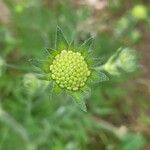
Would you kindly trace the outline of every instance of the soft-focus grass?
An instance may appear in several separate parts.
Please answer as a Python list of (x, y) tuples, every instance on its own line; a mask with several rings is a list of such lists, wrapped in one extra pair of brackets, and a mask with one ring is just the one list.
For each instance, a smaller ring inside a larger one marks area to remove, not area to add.
[[(65, 1), (54, 1), (52, 5), (47, 1), (34, 0), (17, 3), (11, 0), (5, 0), (6, 3), (9, 8), (11, 15), (10, 21), (7, 25), (0, 23), (0, 55), (10, 66), (4, 72), (0, 79), (0, 150), (30, 150), (34, 149), (45, 150), (93, 150), (97, 149), (116, 150), (142, 150), (147, 145), (149, 136), (140, 130), (134, 129), (135, 119), (141, 120), (142, 124), (147, 129), (149, 124), (149, 117), (145, 113), (148, 109), (148, 97), (139, 95), (134, 92), (134, 86), (130, 88), (125, 83), (131, 81), (139, 75), (136, 74), (118, 78), (110, 76), (110, 81), (93, 87), (91, 99), (86, 100), (88, 108), (88, 113), (81, 112), (68, 98), (59, 97), (59, 95), (52, 99), (49, 98), (49, 91), (43, 91), (39, 89), (33, 95), (23, 85), (23, 75), (33, 71), (27, 60), (33, 57), (40, 57), (44, 49), (54, 45), (55, 30), (57, 25), (61, 26), (68, 37), (70, 41), (75, 38), (76, 43), (80, 43), (85, 39), (94, 34), (87, 23), (82, 30), (80, 26), (86, 20), (93, 17), (93, 11), (85, 7), (78, 8)], [(93, 50), (98, 58), (100, 57), (100, 63), (104, 63), (115, 51), (119, 46), (135, 46), (140, 39), (135, 36), (130, 36), (139, 24), (126, 12), (120, 14), (120, 10), (123, 6), (119, 3), (112, 2), (109, 12), (113, 15), (108, 19), (112, 20), (112, 24), (107, 26), (112, 32), (99, 31), (95, 29), (97, 35), (94, 43)], [(123, 17), (130, 24), (126, 26), (120, 21)], [(94, 26), (100, 29), (101, 22)], [(119, 16), (114, 22), (115, 14)], [(144, 21), (147, 27), (147, 21)], [(137, 109), (137, 115), (135, 111)]]

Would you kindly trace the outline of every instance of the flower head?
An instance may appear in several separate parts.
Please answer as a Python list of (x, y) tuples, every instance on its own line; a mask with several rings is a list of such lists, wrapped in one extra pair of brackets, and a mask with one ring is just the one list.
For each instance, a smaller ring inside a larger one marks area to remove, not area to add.
[(62, 88), (67, 88), (65, 89), (76, 91), (85, 85), (86, 81), (90, 74), (90, 72), (88, 68), (87, 64), (84, 59), (84, 57), (80, 54), (82, 53), (77, 52), (62, 50), (60, 54), (57, 54), (52, 63), (50, 66), (51, 75), (53, 80)]
[(100, 82), (108, 80), (108, 78), (102, 71), (98, 70), (94, 59), (92, 55), (91, 46), (93, 39), (94, 38), (90, 38), (81, 45), (82, 46), (76, 47), (74, 43), (75, 42), (68, 43), (62, 31), (59, 27), (57, 27), (56, 38), (55, 49), (47, 49), (46, 52), (46, 58), (43, 59), (45, 60), (31, 60), (32, 64), (37, 67), (40, 68), (40, 74), (37, 75), (42, 79), (48, 80), (51, 86), (51, 91), (56, 92), (61, 91), (65, 91), (65, 93), (69, 94), (78, 105), (85, 111), (86, 111), (86, 106), (84, 100), (90, 95), (90, 91), (91, 91), (89, 87), (91, 83)]

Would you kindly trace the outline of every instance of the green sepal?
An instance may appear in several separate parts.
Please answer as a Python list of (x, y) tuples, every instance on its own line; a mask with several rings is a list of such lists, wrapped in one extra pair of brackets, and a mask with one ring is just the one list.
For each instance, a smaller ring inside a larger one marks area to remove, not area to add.
[(71, 95), (73, 100), (78, 107), (85, 112), (87, 112), (87, 108), (86, 105), (85, 100), (90, 97), (91, 93), (91, 89), (89, 87), (85, 86), (82, 90), (76, 92), (72, 92)]
[(92, 37), (90, 38), (83, 43), (78, 49), (85, 57), (88, 53), (89, 51), (90, 53), (90, 49), (93, 42), (93, 38)]
[(94, 69), (91, 74), (91, 76), (88, 82), (93, 83), (97, 83), (104, 82), (109, 80), (109, 77), (103, 72), (97, 69)]
[(68, 48), (68, 43), (65, 37), (63, 32), (59, 26), (57, 26), (56, 35), (55, 48), (57, 51), (61, 50), (65, 50), (63, 49), (67, 50)]

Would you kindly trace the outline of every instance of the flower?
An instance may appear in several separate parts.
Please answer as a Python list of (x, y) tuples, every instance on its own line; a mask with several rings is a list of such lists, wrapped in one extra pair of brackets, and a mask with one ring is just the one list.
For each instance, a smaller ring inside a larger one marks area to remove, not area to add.
[(86, 111), (86, 106), (84, 100), (90, 96), (91, 88), (90, 90), (90, 85), (93, 83), (100, 82), (108, 80), (108, 78), (104, 73), (104, 72), (99, 70), (94, 59), (92, 55), (91, 45), (93, 41), (93, 38), (90, 38), (84, 42), (81, 46), (77, 47), (75, 46), (74, 42), (68, 43), (68, 42), (65, 37), (62, 30), (58, 27), (57, 26), (55, 49), (47, 49), (46, 52), (46, 56), (43, 60), (39, 60), (33, 59), (29, 61), (37, 68), (40, 68), (40, 72), (38, 72), (38, 77), (45, 80), (49, 81), (49, 82), (51, 89), (52, 93), (64, 92), (68, 95), (70, 95), (73, 100), (82, 108), (82, 110)]
[(65, 88), (69, 90), (77, 91), (79, 88), (84, 86), (87, 80), (88, 76), (90, 76), (90, 72), (88, 68), (87, 64), (85, 61), (83, 56), (78, 52), (69, 51), (65, 50), (62, 50), (60, 54), (57, 54), (55, 58), (50, 66), (50, 70), (52, 74), (52, 79), (56, 81), (56, 82), (61, 88)]

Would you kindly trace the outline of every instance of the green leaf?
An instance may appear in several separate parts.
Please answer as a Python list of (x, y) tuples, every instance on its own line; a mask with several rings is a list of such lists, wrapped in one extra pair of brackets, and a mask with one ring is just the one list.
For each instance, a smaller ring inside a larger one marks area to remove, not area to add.
[(134, 150), (132, 149), (137, 150), (141, 150), (145, 143), (145, 141), (144, 137), (140, 134), (137, 134), (130, 133), (126, 134), (123, 138), (123, 141), (122, 148), (120, 149), (125, 150)]
[(56, 36), (55, 49), (57, 50), (61, 50), (66, 49), (67, 51), (68, 47), (68, 43), (63, 33), (63, 32), (60, 27), (57, 26)]
[(79, 48), (79, 51), (84, 55), (86, 55), (89, 51), (93, 42), (93, 38), (92, 37), (90, 38), (83, 43)]

